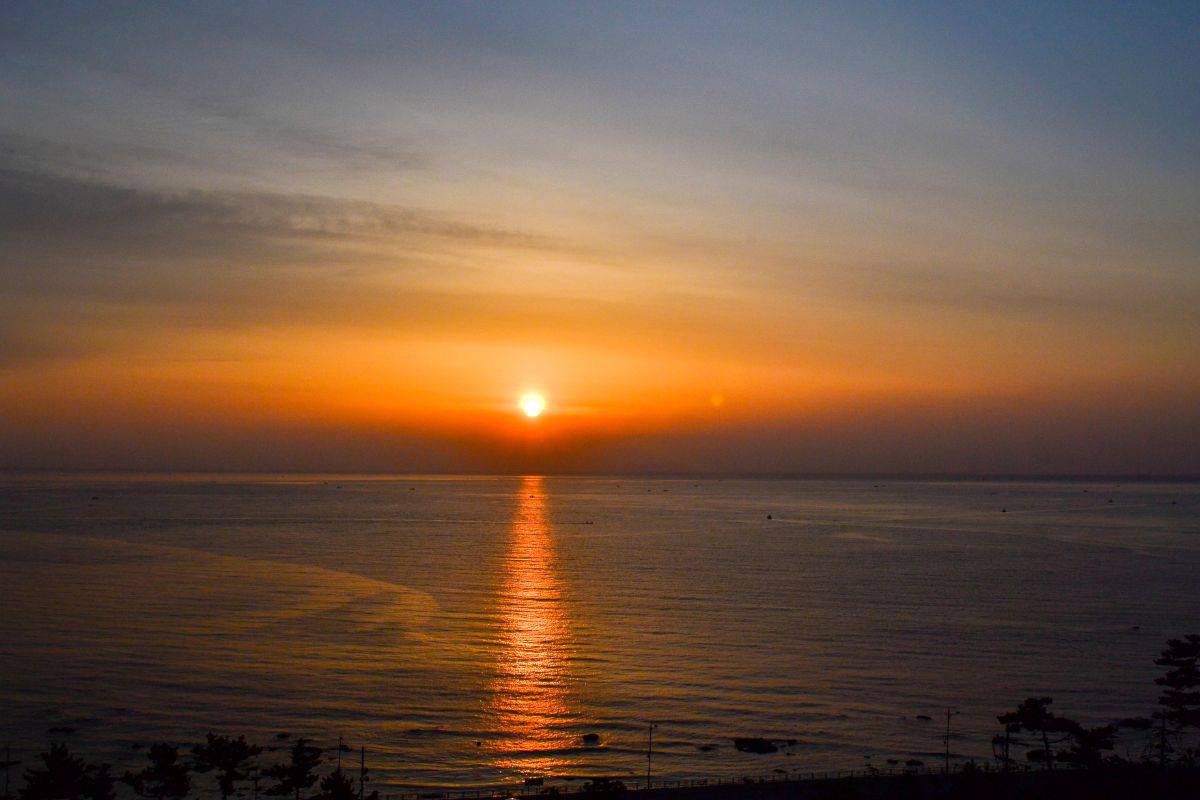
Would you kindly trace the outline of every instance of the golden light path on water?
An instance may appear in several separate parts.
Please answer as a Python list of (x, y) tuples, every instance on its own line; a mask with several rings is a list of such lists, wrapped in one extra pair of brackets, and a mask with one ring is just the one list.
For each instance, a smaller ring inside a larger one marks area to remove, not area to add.
[(568, 705), (568, 624), (555, 562), (554, 534), (547, 518), (547, 500), (541, 476), (526, 476), (520, 485), (516, 512), (512, 523), (498, 608), (501, 627), (498, 675), (492, 694), (491, 709), (502, 736), (496, 744), (498, 750), (493, 762), (497, 767), (526, 774), (542, 774), (565, 765), (560, 752), (573, 743), (565, 728), (571, 714)]

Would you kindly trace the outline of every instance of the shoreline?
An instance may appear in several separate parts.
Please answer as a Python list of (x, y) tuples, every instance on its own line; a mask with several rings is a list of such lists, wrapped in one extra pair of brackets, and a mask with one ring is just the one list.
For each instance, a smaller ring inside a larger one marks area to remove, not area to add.
[(1098, 800), (1121, 800), (1132, 797), (1171, 800), (1200, 797), (1200, 766), (1159, 766), (1130, 763), (1106, 765), (1090, 769), (1021, 769), (1005, 771), (986, 766), (980, 769), (971, 762), (945, 772), (940, 770), (881, 772), (858, 770), (812, 774), (805, 778), (770, 778), (735, 781), (671, 781), (646, 789), (606, 783), (606, 779), (563, 792), (556, 787), (537, 791), (456, 792), (403, 794), (381, 793), (381, 800), (464, 800), (470, 798), (505, 800), (546, 800), (565, 795), (595, 798), (637, 800), (836, 800), (864, 800), (942, 798), (1094, 798)]

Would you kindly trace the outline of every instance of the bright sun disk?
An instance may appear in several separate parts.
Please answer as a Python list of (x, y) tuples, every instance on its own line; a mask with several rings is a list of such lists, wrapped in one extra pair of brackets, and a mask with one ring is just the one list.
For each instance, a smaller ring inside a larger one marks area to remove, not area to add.
[(521, 396), (518, 404), (524, 414), (528, 417), (532, 418), (537, 417), (542, 413), (546, 406), (546, 402), (544, 398), (541, 394), (534, 392), (530, 392)]

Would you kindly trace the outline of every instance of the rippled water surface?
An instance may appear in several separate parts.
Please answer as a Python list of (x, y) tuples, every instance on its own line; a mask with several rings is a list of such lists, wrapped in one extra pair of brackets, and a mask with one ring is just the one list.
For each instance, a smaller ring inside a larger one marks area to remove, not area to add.
[[(86, 478), (0, 480), (0, 736), (28, 759), (51, 737), (64, 738), (91, 756), (130, 766), (152, 740), (194, 741), (212, 728), (286, 748), (285, 735), (365, 744), (378, 786), (484, 786), (537, 775), (645, 774), (648, 723), (655, 722), (653, 772), (666, 779), (853, 767), (941, 752), (945, 707), (954, 706), (954, 751), (965, 755), (990, 756), (995, 715), (1031, 693), (1052, 695), (1061, 711), (1095, 722), (1146, 712), (1155, 696), (1153, 659), (1166, 637), (1200, 629), (1200, 493), (1196, 484), (968, 483), (510, 478)], [(740, 753), (731, 745), (734, 735), (796, 741), (770, 756)]]

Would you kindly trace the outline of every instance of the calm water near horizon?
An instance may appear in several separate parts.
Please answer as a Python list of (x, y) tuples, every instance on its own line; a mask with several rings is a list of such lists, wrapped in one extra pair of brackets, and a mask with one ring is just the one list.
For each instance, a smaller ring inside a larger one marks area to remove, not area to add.
[[(377, 787), (491, 786), (530, 775), (645, 775), (647, 722), (655, 721), (653, 774), (661, 778), (693, 778), (856, 767), (915, 757), (937, 764), (946, 707), (955, 707), (953, 751), (988, 758), (997, 715), (1030, 694), (1051, 695), (1059, 712), (1097, 723), (1148, 712), (1156, 696), (1154, 659), (1167, 637), (1200, 630), (1200, 485), (1193, 483), (823, 481), (498, 477), (180, 477), (0, 478), (0, 740), (28, 761), (53, 737), (124, 769), (154, 740), (196, 741), (208, 730), (238, 734), (284, 749), (283, 734), (366, 745)], [(735, 735), (796, 741), (770, 756), (737, 752)], [(585, 733), (599, 734), (599, 747), (583, 746)]]

